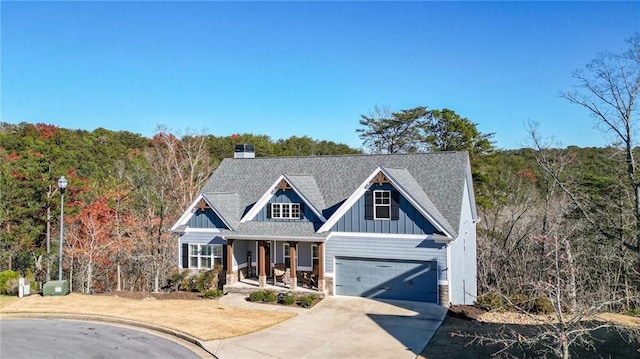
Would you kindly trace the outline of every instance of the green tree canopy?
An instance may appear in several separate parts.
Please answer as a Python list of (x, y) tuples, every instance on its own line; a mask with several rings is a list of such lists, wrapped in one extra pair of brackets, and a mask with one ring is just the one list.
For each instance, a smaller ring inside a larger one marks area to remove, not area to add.
[(472, 155), (488, 153), (494, 151), (494, 146), (491, 140), (493, 133), (483, 134), (477, 128), (477, 124), (447, 108), (440, 110), (429, 110), (424, 105), (410, 109), (392, 112), (385, 108), (375, 107), (370, 115), (362, 115), (359, 124), (364, 127), (356, 130), (365, 147), (372, 153), (401, 153), (423, 151), (467, 151)]

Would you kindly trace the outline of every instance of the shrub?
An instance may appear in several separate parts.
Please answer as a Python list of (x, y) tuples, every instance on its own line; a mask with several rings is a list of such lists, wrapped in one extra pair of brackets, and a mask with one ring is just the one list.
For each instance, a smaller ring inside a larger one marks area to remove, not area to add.
[(534, 313), (541, 314), (549, 314), (554, 312), (555, 311), (554, 307), (552, 303), (549, 299), (544, 296), (537, 296), (533, 304), (532, 310)]
[(295, 297), (291, 294), (287, 294), (282, 297), (281, 302), (284, 305), (293, 305), (295, 302)]
[(525, 295), (521, 293), (516, 293), (509, 296), (510, 307), (512, 307), (509, 309), (514, 309), (518, 308), (526, 311), (530, 310), (531, 305), (528, 297)]
[(188, 287), (188, 282), (184, 283), (186, 279), (187, 281), (189, 272), (187, 270), (183, 270), (181, 271), (177, 271), (173, 273), (172, 273), (169, 284), (171, 290), (176, 291), (181, 290), (186, 288), (185, 283)]
[(502, 296), (495, 292), (491, 292), (485, 294), (478, 297), (476, 303), (480, 306), (488, 310), (503, 310), (505, 306), (504, 299)]
[(254, 302), (262, 302), (264, 299), (265, 294), (264, 291), (258, 291), (250, 293), (249, 297), (249, 301)]
[(300, 297), (299, 300), (300, 306), (304, 308), (309, 308), (314, 303), (315, 299), (315, 295), (311, 294), (312, 295), (304, 296)]
[(264, 296), (264, 301), (267, 302), (272, 303), (277, 301), (277, 294), (273, 291), (265, 291)]
[(19, 280), (17, 279), (11, 278), (6, 281), (5, 286), (5, 293), (8, 295), (17, 295), (19, 290)]
[(195, 280), (195, 286), (197, 290), (203, 293), (208, 290), (213, 288), (218, 289), (218, 270), (209, 270), (204, 272), (203, 272), (198, 275)]
[(1, 272), (0, 273), (0, 294), (8, 294), (13, 295), (17, 294), (18, 290), (18, 280), (21, 275), (17, 272), (10, 270), (6, 270)]
[(211, 298), (213, 299), (218, 298), (224, 295), (223, 291), (219, 289), (210, 289), (203, 292), (203, 297), (207, 298)]

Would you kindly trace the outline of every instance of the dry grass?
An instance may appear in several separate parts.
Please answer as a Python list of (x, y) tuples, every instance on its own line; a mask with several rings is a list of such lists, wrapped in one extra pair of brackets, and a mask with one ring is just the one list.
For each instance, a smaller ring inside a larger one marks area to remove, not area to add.
[(40, 313), (84, 315), (113, 318), (137, 321), (176, 330), (206, 341), (237, 336), (253, 332), (274, 325), (295, 315), (291, 313), (273, 312), (224, 306), (216, 300), (134, 300), (111, 296), (92, 296), (73, 293), (66, 296), (50, 296), (44, 297), (35, 295), (24, 298), (8, 297), (0, 297), (0, 318), (9, 313)]

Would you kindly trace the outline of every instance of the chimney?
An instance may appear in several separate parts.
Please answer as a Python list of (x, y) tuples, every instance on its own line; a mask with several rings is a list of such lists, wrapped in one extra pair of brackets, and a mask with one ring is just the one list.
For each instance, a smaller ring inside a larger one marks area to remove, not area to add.
[(234, 146), (234, 158), (255, 158), (255, 149), (253, 145), (249, 144), (240, 144)]

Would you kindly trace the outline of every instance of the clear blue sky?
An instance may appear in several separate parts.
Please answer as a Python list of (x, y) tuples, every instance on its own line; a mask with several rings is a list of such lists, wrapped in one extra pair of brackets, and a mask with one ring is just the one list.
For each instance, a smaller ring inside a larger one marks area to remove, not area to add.
[(481, 132), (494, 132), (498, 148), (521, 148), (526, 141), (525, 121), (538, 121), (542, 135), (556, 137), (563, 145), (602, 146), (608, 142), (585, 111), (559, 97), (559, 91), (572, 89), (571, 71), (584, 66), (601, 51), (621, 52), (626, 49), (625, 38), (640, 30), (640, 2), (213, 2), (1, 2), (1, 122), (44, 122), (67, 128), (126, 130), (151, 137), (158, 123), (180, 132), (190, 129), (223, 136), (239, 133), (265, 134), (274, 139), (304, 136), (362, 147), (356, 132), (361, 114), (367, 114), (376, 105), (385, 105), (396, 111), (423, 105), (433, 109), (447, 107), (477, 123)]

